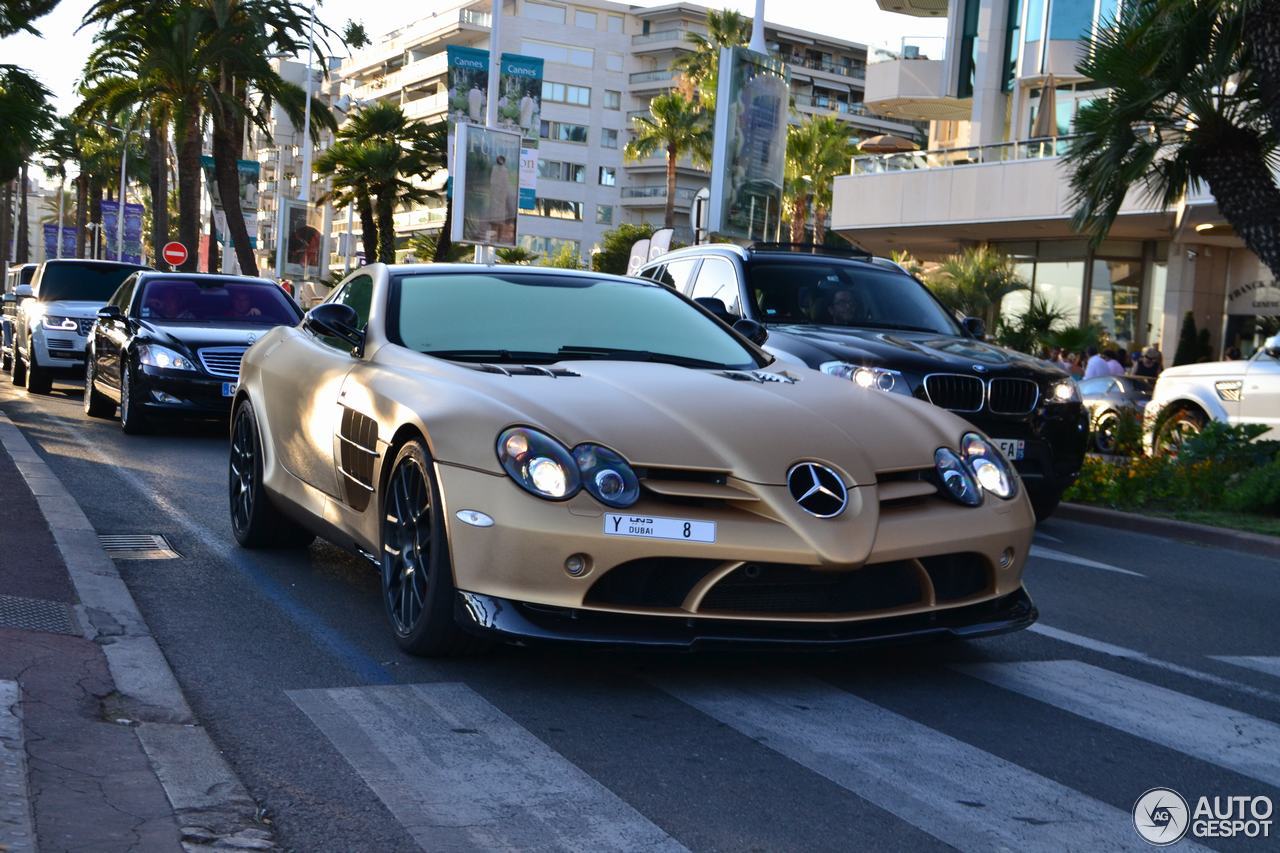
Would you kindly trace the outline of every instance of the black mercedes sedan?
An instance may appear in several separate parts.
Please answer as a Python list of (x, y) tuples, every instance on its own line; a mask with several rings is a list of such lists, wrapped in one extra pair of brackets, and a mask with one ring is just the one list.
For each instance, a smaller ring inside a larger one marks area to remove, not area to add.
[(680, 249), (649, 262), (638, 274), (679, 290), (780, 358), (844, 378), (863, 388), (914, 396), (961, 415), (987, 434), (1016, 466), (1040, 520), (1051, 514), (1079, 472), (1087, 448), (1089, 421), (1075, 383), (1060, 367), (987, 342), (980, 320), (954, 317), (924, 285), (893, 262), (858, 251), (780, 244), (733, 245), (711, 244)]
[(118, 404), (122, 429), (128, 434), (142, 433), (166, 418), (226, 418), (239, 380), (240, 361), (246, 349), (276, 325), (296, 325), (303, 317), (299, 308), (277, 284), (266, 279), (208, 274), (141, 272), (125, 280), (106, 306), (100, 309), (88, 341), (84, 401), (85, 412), (94, 417), (111, 418)]

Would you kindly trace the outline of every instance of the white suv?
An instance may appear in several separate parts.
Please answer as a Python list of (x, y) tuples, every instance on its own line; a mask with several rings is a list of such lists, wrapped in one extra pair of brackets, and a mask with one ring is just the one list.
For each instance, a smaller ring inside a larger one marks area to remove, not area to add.
[(1273, 336), (1248, 360), (1227, 361), (1186, 365), (1167, 369), (1161, 373), (1145, 412), (1147, 449), (1151, 451), (1174, 448), (1188, 437), (1198, 433), (1210, 419), (1234, 424), (1255, 423), (1270, 427), (1265, 438), (1280, 439), (1280, 336)]
[(25, 384), (32, 393), (48, 393), (56, 376), (83, 376), (88, 335), (101, 308), (130, 274), (150, 268), (134, 264), (78, 259), (59, 259), (43, 262), (36, 271), (31, 282), (32, 297), (20, 302), (14, 323), (12, 380), (15, 385)]

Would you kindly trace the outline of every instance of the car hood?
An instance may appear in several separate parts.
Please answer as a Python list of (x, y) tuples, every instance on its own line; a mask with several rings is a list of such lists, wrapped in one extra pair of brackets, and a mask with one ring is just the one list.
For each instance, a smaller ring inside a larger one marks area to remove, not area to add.
[(47, 315), (56, 316), (64, 316), (78, 318), (96, 318), (98, 310), (104, 306), (107, 302), (100, 302), (77, 300), (56, 300), (43, 303)]
[(1029, 373), (1056, 378), (1067, 376), (1061, 369), (1021, 353), (971, 338), (930, 333), (860, 329), (833, 326), (785, 324), (769, 326), (769, 345), (796, 354), (813, 367), (822, 361), (838, 360), (867, 365), (882, 365), (922, 372), (949, 370), (973, 371), (976, 365), (989, 374), (1014, 373), (1025, 375)]
[(266, 335), (274, 327), (263, 325), (230, 324), (224, 326), (214, 325), (204, 322), (195, 322), (140, 320), (136, 338), (167, 346), (192, 350), (207, 347), (249, 346)]
[(1167, 368), (1161, 372), (1160, 378), (1201, 377), (1224, 377), (1242, 375), (1247, 371), (1248, 362), (1243, 360), (1236, 360), (1190, 364)]
[(819, 460), (844, 473), (850, 485), (874, 484), (877, 472), (932, 467), (935, 449), (944, 444), (954, 447), (969, 426), (954, 415), (911, 398), (858, 388), (849, 382), (810, 371), (776, 365), (754, 371), (699, 370), (655, 363), (568, 360), (549, 367), (572, 374), (553, 377), (505, 364), (515, 376), (446, 362), (388, 345), (374, 356), (391, 369), (381, 393), (411, 405), (430, 430), (433, 450), (439, 460), (500, 472), (494, 448), (499, 431), (512, 425), (540, 428), (571, 447), (587, 441), (609, 446), (637, 466), (722, 471), (749, 482), (781, 486), (790, 467), (800, 460)]

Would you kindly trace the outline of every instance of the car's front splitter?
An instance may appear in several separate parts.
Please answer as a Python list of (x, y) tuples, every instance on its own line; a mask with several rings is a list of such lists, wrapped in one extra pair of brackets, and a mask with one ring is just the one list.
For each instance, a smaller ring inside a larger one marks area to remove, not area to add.
[(476, 633), (527, 642), (559, 642), (680, 649), (711, 647), (783, 647), (836, 648), (879, 643), (890, 644), (944, 637), (977, 638), (1029, 628), (1039, 614), (1024, 586), (1016, 591), (1000, 598), (969, 605), (895, 617), (846, 623), (769, 622), (634, 615), (540, 607), (486, 595), (462, 591), (457, 594), (455, 616), (462, 627)]

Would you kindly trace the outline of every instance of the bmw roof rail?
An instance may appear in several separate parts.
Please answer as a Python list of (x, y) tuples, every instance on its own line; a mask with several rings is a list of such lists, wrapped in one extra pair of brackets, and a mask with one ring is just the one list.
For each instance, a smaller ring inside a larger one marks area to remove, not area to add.
[(848, 256), (868, 259), (872, 259), (872, 254), (861, 247), (852, 244), (843, 247), (811, 243), (773, 242), (753, 242), (746, 247), (751, 251), (790, 252), (829, 255)]

